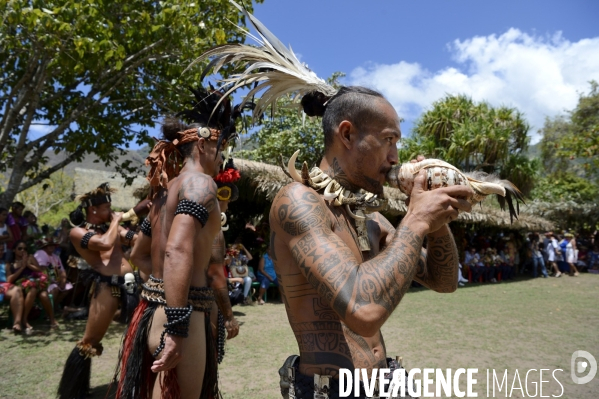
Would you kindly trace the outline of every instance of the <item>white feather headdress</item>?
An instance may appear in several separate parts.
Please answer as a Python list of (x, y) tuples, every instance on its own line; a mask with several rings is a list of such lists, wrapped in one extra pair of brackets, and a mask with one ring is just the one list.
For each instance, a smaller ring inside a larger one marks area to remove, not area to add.
[(244, 30), (245, 34), (250, 37), (258, 43), (259, 47), (243, 44), (227, 44), (218, 46), (205, 52), (196, 59), (192, 63), (186, 70), (198, 63), (214, 57), (203, 72), (202, 79), (212, 69), (215, 74), (225, 65), (247, 64), (243, 73), (238, 74), (222, 80), (223, 83), (230, 85), (223, 98), (228, 96), (240, 87), (255, 84), (246, 97), (244, 102), (263, 90), (261, 98), (254, 101), (256, 106), (253, 111), (254, 118), (258, 117), (270, 106), (275, 106), (277, 99), (284, 95), (289, 94), (296, 101), (309, 92), (316, 91), (327, 97), (335, 96), (337, 90), (320, 78), (297, 59), (291, 48), (288, 48), (257, 19), (234, 1), (230, 0), (247, 18), (258, 33), (261, 39), (256, 37)]

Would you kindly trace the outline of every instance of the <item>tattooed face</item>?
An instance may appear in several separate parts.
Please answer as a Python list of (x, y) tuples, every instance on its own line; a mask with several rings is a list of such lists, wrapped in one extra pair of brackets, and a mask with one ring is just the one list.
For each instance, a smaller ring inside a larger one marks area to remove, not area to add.
[(398, 160), (397, 142), (400, 138), (401, 134), (399, 126), (399, 118), (393, 107), (386, 100), (380, 100), (376, 102), (378, 107), (377, 112), (380, 117), (378, 123), (371, 124), (366, 131), (360, 132), (357, 144), (351, 151), (353, 152), (352, 157), (355, 161), (353, 170), (350, 172), (357, 186), (374, 193), (382, 194), (384, 184), (386, 180), (386, 176), (392, 165), (397, 164)]

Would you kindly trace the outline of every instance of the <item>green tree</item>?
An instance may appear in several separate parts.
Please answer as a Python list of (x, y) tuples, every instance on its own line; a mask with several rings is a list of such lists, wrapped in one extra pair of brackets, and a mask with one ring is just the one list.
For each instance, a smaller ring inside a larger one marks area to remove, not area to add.
[(495, 173), (514, 182), (523, 192), (528, 193), (534, 181), (538, 164), (528, 159), (525, 155), (529, 142), (528, 132), (529, 126), (518, 109), (506, 107), (493, 107), (486, 102), (476, 103), (469, 97), (462, 95), (449, 95), (434, 103), (431, 109), (423, 114), (416, 123), (411, 136), (403, 141), (399, 152), (400, 160), (404, 161), (415, 158), (419, 154), (432, 158), (438, 158), (446, 161), (465, 171), (482, 170), (488, 173)]
[(39, 218), (48, 214), (56, 212), (63, 204), (72, 202), (72, 196), (74, 185), (74, 181), (72, 177), (62, 171), (54, 173), (48, 178), (37, 184), (19, 193), (15, 196), (15, 200), (22, 202), (26, 207), (26, 209), (31, 211)]
[[(242, 14), (227, 1), (217, 0), (190, 1), (184, 0), (149, 1), (141, 0), (84, 1), (76, 0), (0, 0), (0, 110), (0, 171), (11, 170), (7, 185), (0, 197), (0, 204), (5, 206), (12, 201), (16, 194), (42, 181), (71, 162), (82, 159), (87, 153), (94, 153), (107, 164), (115, 159), (119, 148), (134, 140), (140, 143), (148, 141), (147, 127), (152, 126), (161, 115), (174, 112), (191, 99), (185, 86), (199, 84), (201, 65), (182, 75), (182, 71), (206, 48), (227, 42), (242, 42), (244, 35), (235, 24), (245, 24)], [(46, 165), (45, 151), (66, 151), (67, 157), (54, 165)], [(118, 165), (122, 172), (132, 173), (132, 168), (128, 164)], [(248, 1), (244, 4), (251, 12), (252, 2)]]
[[(321, 118), (310, 118), (305, 116), (298, 107), (297, 103), (292, 102), (290, 97), (279, 99), (274, 116), (269, 117), (265, 116), (261, 122), (258, 130), (249, 138), (247, 146), (253, 148), (240, 151), (240, 157), (272, 164), (279, 164), (281, 154), (287, 161), (297, 149), (301, 150), (299, 161), (306, 161), (310, 167), (319, 165), (320, 161), (324, 155), (324, 139)], [(340, 72), (336, 72), (326, 81), (335, 87), (339, 86), (338, 80), (346, 75)]]
[(545, 124), (542, 130), (543, 137), (541, 141), (541, 157), (548, 174), (574, 173), (581, 177), (587, 178), (599, 184), (599, 84), (594, 81), (590, 81), (591, 88), (588, 94), (581, 94), (576, 108), (569, 112), (567, 116), (560, 115), (552, 119), (546, 119)]
[(281, 154), (287, 161), (296, 150), (301, 150), (299, 160), (307, 162), (310, 167), (318, 165), (324, 154), (324, 141), (321, 122), (320, 118), (302, 118), (296, 107), (290, 107), (290, 100), (286, 98), (278, 101), (276, 115), (270, 118), (265, 118), (262, 122), (260, 129), (250, 136), (246, 144), (255, 149), (239, 151), (240, 157), (270, 164), (279, 164)]

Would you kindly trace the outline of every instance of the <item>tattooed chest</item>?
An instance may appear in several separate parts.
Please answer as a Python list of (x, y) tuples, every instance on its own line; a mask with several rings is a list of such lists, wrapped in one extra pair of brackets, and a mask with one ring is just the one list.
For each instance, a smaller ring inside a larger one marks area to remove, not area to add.
[(371, 220), (367, 221), (368, 238), (371, 249), (370, 251), (360, 251), (358, 241), (358, 234), (353, 221), (342, 209), (336, 207), (331, 210), (332, 231), (344, 241), (352, 251), (357, 259), (361, 259), (362, 261), (366, 261), (377, 255), (380, 250), (379, 245), (381, 232), (380, 228), (376, 222)]

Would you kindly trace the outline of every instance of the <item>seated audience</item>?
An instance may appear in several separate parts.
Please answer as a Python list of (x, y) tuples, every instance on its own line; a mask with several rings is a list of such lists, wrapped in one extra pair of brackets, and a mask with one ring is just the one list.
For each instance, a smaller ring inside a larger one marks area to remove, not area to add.
[(57, 246), (56, 242), (50, 239), (42, 239), (37, 243), (38, 249), (34, 255), (39, 265), (48, 277), (48, 283), (49, 285), (47, 290), (53, 297), (55, 309), (58, 309), (58, 306), (73, 287), (71, 283), (67, 281), (66, 272), (59, 256), (54, 253)]
[(22, 319), (26, 327), (25, 331), (29, 335), (34, 329), (28, 322), (29, 313), (33, 307), (36, 298), (39, 298), (41, 303), (49, 317), (51, 328), (57, 328), (58, 324), (55, 319), (50, 299), (47, 292), (48, 282), (47, 276), (37, 262), (34, 256), (28, 254), (25, 242), (20, 240), (15, 243), (13, 256), (10, 264), (7, 268), (7, 280), (14, 283), (15, 285), (23, 290), (25, 295), (24, 308)]
[(472, 282), (478, 282), (484, 270), (483, 265), (481, 261), (480, 256), (476, 251), (477, 248), (471, 247), (469, 251), (465, 255), (464, 264), (468, 266), (471, 272)]
[(246, 305), (253, 304), (250, 295), (252, 279), (249, 275), (249, 268), (247, 264), (252, 258), (251, 254), (247, 250), (241, 243), (236, 241), (236, 244), (230, 245), (226, 252), (225, 264), (228, 268), (228, 282), (234, 285), (241, 285), (243, 288), (243, 304)]
[(4, 256), (5, 246), (0, 244), (0, 302), (5, 300), (9, 301), (11, 311), (13, 319), (13, 324), (12, 329), (14, 333), (22, 333), (22, 326), (23, 304), (24, 300), (22, 290), (17, 286), (13, 284), (15, 279), (16, 278), (7, 278), (7, 263), (3, 260)]

